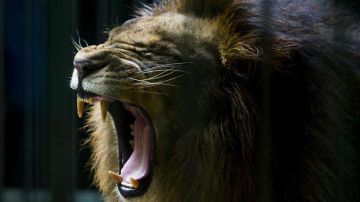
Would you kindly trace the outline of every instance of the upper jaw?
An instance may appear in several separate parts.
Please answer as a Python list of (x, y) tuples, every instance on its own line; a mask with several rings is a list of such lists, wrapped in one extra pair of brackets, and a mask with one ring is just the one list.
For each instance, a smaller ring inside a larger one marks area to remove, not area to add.
[(81, 83), (79, 83), (79, 74), (77, 69), (74, 69), (72, 75), (70, 83), (70, 88), (77, 91), (79, 97), (84, 98), (91, 97), (96, 95), (101, 96), (109, 100), (118, 100), (131, 103), (129, 98), (129, 91), (131, 80), (126, 78), (116, 80), (117, 85), (113, 85), (114, 80), (108, 79), (104, 76), (100, 75), (105, 75), (106, 69), (102, 69), (89, 75), (81, 80)]
[(77, 91), (77, 107), (78, 115), (81, 119), (83, 113), (84, 103), (93, 104), (96, 102), (100, 102), (101, 112), (103, 121), (105, 121), (109, 104), (117, 100), (126, 103), (132, 103), (128, 99), (124, 98), (127, 96), (120, 96), (114, 92), (120, 91), (112, 89), (108, 86), (102, 84), (104, 80), (100, 77), (90, 75), (82, 80), (80, 85), (79, 82), (78, 70), (74, 68), (70, 84), (70, 88)]

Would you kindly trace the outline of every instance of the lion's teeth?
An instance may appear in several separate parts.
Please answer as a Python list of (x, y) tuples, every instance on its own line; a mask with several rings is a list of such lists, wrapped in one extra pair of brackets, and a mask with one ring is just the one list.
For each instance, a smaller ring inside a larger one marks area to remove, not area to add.
[(108, 106), (109, 106), (109, 102), (104, 100), (101, 100), (100, 103), (101, 111), (102, 121), (104, 122), (106, 121)]
[(118, 184), (119, 184), (123, 181), (123, 177), (120, 175), (114, 172), (110, 171), (108, 171), (108, 175)]
[(77, 97), (77, 113), (79, 118), (81, 118), (83, 115), (84, 105), (84, 101), (79, 97)]
[(137, 189), (139, 187), (140, 183), (139, 181), (131, 177), (130, 180), (130, 182), (133, 188)]
[(88, 99), (88, 103), (90, 104), (94, 104), (96, 100), (95, 98), (91, 97)]

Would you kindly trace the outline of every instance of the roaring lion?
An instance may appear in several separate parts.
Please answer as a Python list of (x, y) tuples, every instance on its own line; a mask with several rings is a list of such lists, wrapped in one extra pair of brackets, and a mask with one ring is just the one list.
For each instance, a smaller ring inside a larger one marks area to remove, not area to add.
[(360, 27), (347, 11), (339, 9), (324, 1), (300, 0), (277, 0), (269, 1), (247, 0), (167, 0), (138, 10), (135, 18), (111, 30), (107, 41), (102, 44), (80, 48), (74, 59), (74, 69), (71, 86), (78, 94), (78, 116), (83, 116), (84, 103), (89, 103), (88, 124), (91, 135), (88, 141), (93, 151), (91, 163), (95, 176), (95, 180), (106, 201), (188, 202), (259, 201), (323, 202), (358, 201), (357, 153), (360, 118)]

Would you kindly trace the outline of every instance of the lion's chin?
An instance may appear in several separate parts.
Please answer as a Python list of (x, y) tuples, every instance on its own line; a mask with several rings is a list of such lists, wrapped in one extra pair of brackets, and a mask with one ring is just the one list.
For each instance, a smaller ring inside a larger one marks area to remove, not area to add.
[(82, 114), (83, 101), (93, 104), (99, 102), (103, 121), (105, 121), (107, 116), (107, 112), (110, 113), (115, 127), (118, 143), (119, 165), (120, 171), (107, 171), (111, 178), (115, 181), (122, 196), (126, 198), (131, 197), (138, 197), (144, 195), (147, 191), (152, 180), (154, 141), (155, 134), (153, 125), (151, 119), (142, 107), (132, 104), (119, 101), (113, 101), (101, 96), (93, 96), (85, 98), (78, 98), (78, 110), (79, 114)]

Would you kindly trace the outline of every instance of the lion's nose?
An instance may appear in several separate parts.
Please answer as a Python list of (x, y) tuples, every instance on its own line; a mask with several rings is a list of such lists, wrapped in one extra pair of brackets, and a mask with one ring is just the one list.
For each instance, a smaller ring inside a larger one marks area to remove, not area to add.
[(96, 71), (97, 70), (104, 68), (107, 64), (106, 60), (102, 57), (101, 51), (102, 50), (95, 48), (99, 46), (90, 46), (80, 50), (75, 56), (73, 62), (73, 64), (76, 70), (76, 74), (74, 75), (78, 78), (71, 79), (74, 81), (72, 81), (74, 86), (78, 91), (78, 95), (82, 97), (84, 97), (88, 96), (83, 89), (83, 83), (82, 81), (90, 74)]
[(104, 67), (106, 62), (102, 61), (104, 60), (99, 60), (98, 54), (99, 54), (96, 48), (96, 46), (91, 46), (84, 48), (77, 53), (74, 59), (73, 63), (78, 72), (84, 76), (88, 75), (87, 74)]
[(74, 65), (76, 69), (80, 72), (85, 74), (101, 68), (103, 67), (103, 63), (102, 63), (85, 58), (77, 58), (75, 57), (74, 61)]

